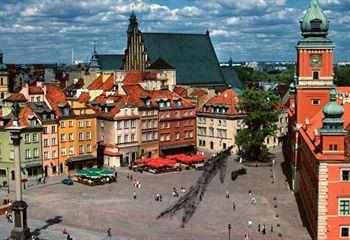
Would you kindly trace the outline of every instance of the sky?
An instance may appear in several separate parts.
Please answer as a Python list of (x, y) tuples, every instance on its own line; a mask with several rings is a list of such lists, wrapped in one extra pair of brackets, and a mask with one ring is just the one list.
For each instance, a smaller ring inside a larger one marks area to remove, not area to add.
[[(95, 39), (98, 53), (123, 53), (127, 44), (126, 33), (130, 12), (133, 7), (139, 21), (139, 26), (141, 31), (149, 32), (204, 33), (208, 30), (220, 61), (226, 61), (231, 54), (234, 61), (294, 61), (296, 57), (295, 46), (301, 37), (298, 20), (303, 16), (309, 4), (309, 0), (161, 0), (157, 1), (147, 0), (136, 0), (132, 1), (120, 0), (0, 0), (0, 50), (4, 53), (5, 63), (66, 63), (71, 62), (71, 53), (73, 47), (75, 59), (86, 61), (90, 58)], [(350, 0), (318, 0), (330, 20), (330, 38), (336, 43), (335, 61), (350, 61)]]

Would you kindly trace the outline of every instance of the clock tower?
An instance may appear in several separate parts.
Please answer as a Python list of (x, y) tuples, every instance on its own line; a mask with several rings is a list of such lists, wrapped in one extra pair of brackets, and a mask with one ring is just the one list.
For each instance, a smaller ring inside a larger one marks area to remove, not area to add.
[(327, 17), (324, 13), (317, 0), (311, 0), (309, 7), (304, 17), (300, 21), (300, 25), (303, 38), (297, 43), (297, 72), (296, 95), (296, 127), (298, 128), (305, 124), (318, 112), (322, 109), (323, 105), (329, 102), (329, 93), (330, 89), (333, 85), (333, 62), (334, 46), (331, 40), (327, 38), (329, 27), (329, 21)]

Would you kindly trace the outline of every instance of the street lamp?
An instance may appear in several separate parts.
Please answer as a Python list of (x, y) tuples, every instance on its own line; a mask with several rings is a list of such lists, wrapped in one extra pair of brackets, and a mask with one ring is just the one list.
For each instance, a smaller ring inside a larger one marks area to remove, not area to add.
[(15, 183), (15, 201), (12, 205), (11, 208), (14, 213), (14, 227), (11, 233), (11, 239), (22, 240), (28, 240), (32, 237), (29, 229), (27, 225), (27, 209), (28, 205), (22, 199), (22, 191), (20, 157), (20, 150), (21, 132), (25, 127), (20, 126), (18, 115), (19, 117), (20, 107), (18, 102), (14, 102), (12, 106), (12, 110), (14, 117), (12, 120), (14, 124), (8, 128), (11, 134), (11, 139), (13, 143), (14, 149), (14, 161)]
[(230, 223), (229, 225), (228, 223), (228, 228), (229, 240), (231, 240), (231, 228), (232, 228)]
[(10, 176), (9, 167), (7, 167), (8, 181), (7, 185), (8, 189), (7, 193), (8, 192), (9, 195), (10, 193)]

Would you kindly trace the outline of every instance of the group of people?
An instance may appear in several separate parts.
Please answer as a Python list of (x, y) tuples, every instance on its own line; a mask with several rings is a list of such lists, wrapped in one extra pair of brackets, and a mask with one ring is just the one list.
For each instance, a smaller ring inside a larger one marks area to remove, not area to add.
[(46, 182), (46, 177), (41, 177), (37, 178), (37, 182), (38, 186), (40, 184), (45, 184)]
[(62, 234), (66, 235), (66, 240), (73, 240), (73, 238), (67, 231), (65, 227), (62, 231)]

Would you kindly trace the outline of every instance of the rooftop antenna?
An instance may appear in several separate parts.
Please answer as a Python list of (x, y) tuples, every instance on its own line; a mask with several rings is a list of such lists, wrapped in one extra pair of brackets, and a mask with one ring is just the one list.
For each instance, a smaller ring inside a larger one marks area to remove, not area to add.
[(96, 53), (96, 40), (94, 40), (94, 53)]
[(230, 51), (230, 55), (228, 63), (231, 68), (233, 65), (232, 56)]
[(74, 63), (74, 49), (72, 46), (71, 55), (71, 62)]

